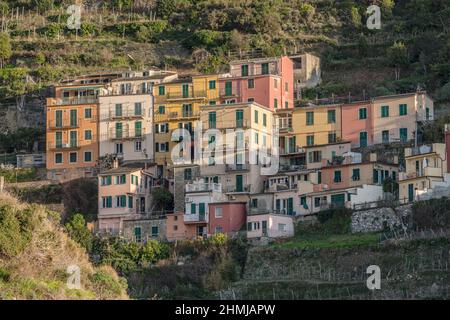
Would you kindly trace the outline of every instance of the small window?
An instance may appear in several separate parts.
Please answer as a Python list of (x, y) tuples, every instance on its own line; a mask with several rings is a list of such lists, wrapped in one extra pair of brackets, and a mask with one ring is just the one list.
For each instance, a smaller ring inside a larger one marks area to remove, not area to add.
[(209, 83), (209, 89), (211, 90), (216, 89), (216, 81), (214, 80), (210, 80)]
[(307, 138), (307, 146), (311, 146), (314, 145), (314, 135), (308, 135)]
[(85, 130), (85, 140), (92, 140), (92, 131), (90, 130)]
[(360, 169), (353, 169), (352, 180), (355, 181), (359, 181), (360, 179)]
[(70, 152), (69, 159), (70, 163), (76, 163), (77, 161), (77, 154), (76, 152), (72, 152), (71, 154)]
[(399, 107), (399, 115), (402, 116), (407, 115), (407, 104), (400, 104)]
[(254, 113), (255, 123), (258, 124), (258, 119), (259, 121), (258, 117), (259, 113), (258, 114), (258, 110), (254, 110)]
[(222, 218), (223, 216), (222, 211), (222, 207), (216, 207), (215, 210), (215, 218)]
[(220, 226), (216, 226), (215, 228), (215, 232), (216, 234), (221, 233), (223, 233), (223, 228)]
[(92, 160), (92, 153), (93, 152), (87, 151), (85, 152), (84, 153), (84, 162), (91, 162)]
[(251, 89), (255, 88), (255, 86), (254, 79), (248, 79), (248, 88)]
[(56, 153), (55, 156), (55, 163), (57, 164), (61, 164), (63, 161), (63, 157), (62, 153)]
[(159, 227), (157, 226), (152, 226), (151, 231), (151, 235), (154, 239), (155, 238), (159, 236)]
[(142, 149), (142, 142), (140, 141), (135, 141), (135, 149), (134, 147), (135, 152), (140, 152)]
[(367, 108), (360, 108), (359, 111), (359, 118), (360, 120), (367, 119)]
[(327, 114), (328, 116), (328, 122), (329, 124), (334, 123), (336, 123), (336, 110), (328, 110)]
[(158, 113), (161, 114), (165, 114), (165, 106), (164, 105), (160, 105), (158, 108)]
[(306, 125), (313, 125), (314, 123), (314, 112), (306, 112)]
[(162, 96), (160, 95), (165, 95), (165, 86), (159, 86), (158, 89), (159, 87), (158, 95)]
[(341, 172), (342, 171), (335, 171), (334, 174), (334, 182), (336, 183), (340, 183), (342, 181)]
[(263, 126), (266, 127), (267, 125), (267, 114), (264, 113), (263, 116)]
[(278, 99), (275, 98), (274, 101), (274, 108), (277, 109), (278, 107)]
[(88, 119), (92, 118), (92, 109), (90, 108), (86, 108), (85, 111), (85, 118)]
[(184, 180), (188, 180), (188, 181), (192, 180), (192, 169), (190, 168), (188, 168), (184, 170)]
[(382, 106), (381, 109), (381, 117), (389, 117), (389, 106)]

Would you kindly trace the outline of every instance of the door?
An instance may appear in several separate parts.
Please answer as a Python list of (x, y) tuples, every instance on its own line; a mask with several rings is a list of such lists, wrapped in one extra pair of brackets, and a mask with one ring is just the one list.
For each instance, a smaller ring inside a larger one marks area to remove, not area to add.
[(407, 128), (400, 128), (400, 141), (403, 142), (407, 142)]
[(216, 112), (209, 112), (209, 128), (211, 129), (215, 129), (216, 127)]
[(183, 84), (182, 89), (183, 98), (185, 98), (189, 97), (189, 85), (187, 84)]
[(70, 126), (72, 127), (76, 127), (77, 125), (77, 110), (70, 110)]
[(237, 110), (236, 113), (236, 127), (238, 128), (242, 128), (243, 126), (243, 122), (244, 114), (243, 110)]
[(62, 110), (56, 110), (55, 113), (55, 127), (60, 128), (62, 127)]
[(360, 132), (360, 147), (367, 147), (367, 132)]
[(243, 176), (241, 175), (237, 175), (236, 178), (236, 192), (243, 192)]
[(139, 120), (138, 122), (135, 122), (135, 137), (141, 137), (142, 135), (142, 124)]
[(293, 198), (288, 198), (287, 201), (287, 214), (291, 216), (292, 216), (294, 212), (293, 207)]
[(145, 213), (146, 208), (145, 207), (145, 199), (144, 197), (140, 197), (140, 205), (141, 213)]
[(70, 147), (77, 147), (77, 132), (75, 131), (70, 131)]
[(414, 184), (409, 184), (408, 187), (408, 200), (409, 202), (413, 202), (414, 200)]
[(332, 195), (331, 198), (331, 203), (333, 207), (344, 207), (345, 205), (345, 194), (339, 194), (335, 195)]
[(232, 94), (232, 82), (226, 82), (225, 85), (225, 96), (231, 96)]
[(122, 138), (122, 134), (123, 128), (122, 123), (116, 123), (115, 130), (116, 128), (115, 133), (115, 138), (119, 138), (118, 139)]
[(205, 207), (205, 203), (199, 203), (199, 221), (206, 221), (205, 217), (206, 213)]

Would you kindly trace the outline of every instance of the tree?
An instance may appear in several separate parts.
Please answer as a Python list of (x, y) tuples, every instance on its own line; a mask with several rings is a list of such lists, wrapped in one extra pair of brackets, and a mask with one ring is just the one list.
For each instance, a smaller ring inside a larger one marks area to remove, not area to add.
[(68, 233), (71, 238), (85, 248), (88, 252), (91, 251), (92, 247), (93, 236), (90, 230), (86, 227), (86, 222), (82, 214), (76, 213), (65, 226)]
[(409, 60), (407, 47), (401, 42), (395, 42), (387, 51), (388, 58), (389, 62), (389, 64), (395, 68), (395, 79), (398, 80), (400, 79), (400, 74), (401, 68), (406, 66), (408, 64)]
[(12, 53), (12, 49), (11, 47), (9, 35), (5, 33), (0, 33), (0, 69), (2, 69), (6, 60), (7, 60), (11, 57)]
[(156, 7), (156, 13), (158, 17), (165, 19), (169, 19), (170, 15), (174, 12), (175, 8), (175, 1), (173, 0), (157, 0)]
[(169, 211), (173, 209), (174, 203), (173, 195), (166, 189), (162, 188), (155, 188), (152, 193), (153, 199), (153, 205), (155, 210), (158, 211)]

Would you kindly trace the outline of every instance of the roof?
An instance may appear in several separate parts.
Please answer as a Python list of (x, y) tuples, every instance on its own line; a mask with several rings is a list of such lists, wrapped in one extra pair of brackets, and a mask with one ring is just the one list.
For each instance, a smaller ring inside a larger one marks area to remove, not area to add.
[(123, 167), (113, 168), (100, 173), (99, 175), (103, 175), (120, 174), (125, 174), (134, 172), (144, 169), (141, 167), (125, 167), (121, 166)]
[(399, 97), (404, 97), (413, 96), (417, 94), (424, 94), (431, 98), (427, 93), (426, 91), (416, 91), (418, 92), (407, 93), (397, 94), (381, 96), (376, 97), (372, 98), (372, 101), (378, 100), (389, 99)]

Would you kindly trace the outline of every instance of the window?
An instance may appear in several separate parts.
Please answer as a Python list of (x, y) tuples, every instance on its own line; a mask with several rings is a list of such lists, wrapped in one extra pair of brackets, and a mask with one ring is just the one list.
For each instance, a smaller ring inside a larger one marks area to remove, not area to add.
[(133, 185), (137, 185), (135, 186), (139, 185), (139, 180), (138, 176), (134, 175), (131, 175), (131, 184)]
[(307, 146), (311, 146), (314, 145), (314, 135), (308, 135), (307, 138)]
[(407, 104), (400, 104), (399, 107), (399, 115), (402, 116), (407, 115)]
[(216, 81), (214, 80), (210, 80), (209, 83), (209, 89), (211, 90), (216, 89)]
[(209, 100), (209, 105), (216, 105), (216, 101), (212, 100), (210, 102)]
[(254, 116), (255, 120), (254, 118), (256, 124), (257, 124), (259, 119), (258, 118), (258, 114), (259, 116), (258, 111), (259, 110), (254, 110)]
[(121, 143), (116, 143), (115, 146), (115, 150), (116, 154), (123, 154), (123, 144)]
[(232, 94), (232, 82), (228, 81), (226, 82), (225, 83), (225, 96), (231, 96)]
[(252, 103), (254, 102), (254, 98), (249, 98), (248, 97), (247, 102)]
[(162, 96), (160, 95), (165, 95), (165, 86), (160, 86), (159, 85), (158, 90), (159, 88), (158, 95)]
[(314, 112), (306, 112), (306, 125), (313, 125), (314, 123)]
[(77, 135), (77, 131), (70, 131), (70, 147), (77, 147), (78, 145), (77, 140), (78, 142)]
[(76, 163), (77, 161), (77, 153), (75, 152), (71, 152), (69, 156), (69, 159), (70, 163)]
[(368, 142), (367, 139), (367, 132), (363, 131), (364, 132), (360, 132), (360, 147), (367, 147)]
[(92, 131), (90, 130), (85, 130), (85, 140), (91, 140), (92, 138)]
[(254, 79), (248, 79), (248, 88), (251, 89), (255, 88), (255, 86)]
[(277, 109), (278, 107), (278, 99), (276, 98), (274, 98), (274, 108)]
[(286, 232), (286, 224), (283, 224), (279, 223), (278, 226), (278, 231), (281, 232)]
[(192, 180), (192, 169), (190, 168), (188, 168), (184, 170), (184, 180)]
[(258, 145), (259, 143), (259, 135), (256, 131), (255, 136), (255, 144)]
[(122, 116), (122, 104), (116, 104), (115, 107), (115, 116), (118, 117)]
[(359, 181), (360, 179), (360, 169), (353, 169), (352, 180), (355, 181)]
[(263, 116), (263, 126), (266, 127), (267, 125), (267, 114), (264, 113)]
[(159, 236), (159, 227), (157, 226), (152, 226), (151, 231), (151, 235), (154, 239), (155, 238)]
[(334, 171), (334, 182), (336, 183), (340, 183), (342, 181), (341, 172), (342, 171), (337, 170), (339, 171)]
[(285, 82), (285, 92), (289, 92), (289, 86), (288, 82)]
[(191, 203), (191, 214), (196, 214), (196, 204), (195, 203)]
[(115, 176), (115, 184), (119, 185), (127, 183), (126, 182), (126, 175), (117, 175), (119, 176)]
[(248, 76), (248, 69), (249, 71), (248, 65), (242, 65), (241, 68), (241, 76)]
[(223, 217), (222, 208), (223, 207), (216, 207), (215, 210), (215, 218), (221, 218)]
[(373, 183), (377, 184), (379, 181), (379, 177), (378, 170), (374, 169), (373, 172)]
[(185, 98), (189, 97), (189, 85), (187, 84), (183, 84), (182, 87), (182, 94), (183, 98)]
[(287, 100), (285, 103), (285, 109), (289, 109), (289, 103)]
[(334, 110), (328, 110), (327, 114), (328, 116), (328, 121), (329, 125), (331, 123), (336, 123), (336, 111)]
[(70, 110), (70, 126), (72, 127), (76, 127), (77, 125), (77, 110)]
[(367, 108), (360, 108), (359, 111), (359, 118), (360, 120), (367, 119)]
[(317, 163), (322, 161), (321, 152), (322, 151), (313, 151), (308, 153), (308, 162), (311, 163)]
[(321, 171), (318, 171), (317, 181), (319, 181), (316, 183), (321, 184), (322, 182), (322, 175)]
[(389, 139), (390, 132), (389, 134), (389, 130), (383, 130), (382, 133), (382, 143), (389, 143), (390, 137)]
[(93, 152), (87, 151), (85, 152), (84, 153), (84, 162), (91, 162), (92, 160), (92, 153)]
[(278, 80), (276, 79), (274, 79), (274, 88), (277, 89), (278, 87)]
[(247, 231), (252, 231), (252, 224), (253, 223), (249, 222), (247, 224)]
[(407, 142), (408, 138), (408, 132), (407, 128), (401, 128), (399, 129), (399, 133), (400, 141), (403, 142)]
[(133, 196), (128, 196), (128, 208), (132, 209), (133, 207), (133, 201), (134, 203), (133, 199)]
[(62, 132), (55, 132), (55, 147), (57, 148), (61, 148), (62, 146)]
[(102, 186), (111, 185), (112, 180), (111, 176), (102, 176), (101, 179), (101, 184)]
[(216, 127), (216, 112), (209, 112), (209, 128), (211, 129), (215, 129)]
[(135, 123), (135, 137), (141, 137), (142, 135), (142, 122), (138, 121), (136, 122)]
[(335, 143), (337, 139), (336, 137), (336, 133), (329, 133), (328, 136), (328, 143)]
[(134, 112), (135, 116), (139, 116), (142, 115), (142, 103), (138, 102), (134, 104)]
[(57, 164), (61, 164), (63, 161), (63, 157), (62, 153), (55, 153), (55, 163)]
[(223, 233), (223, 228), (220, 226), (216, 226), (215, 228), (215, 232), (216, 234), (221, 233)]
[(85, 118), (88, 119), (92, 118), (92, 110), (91, 108), (87, 108), (83, 111), (85, 111)]
[(134, 227), (134, 234), (135, 242), (136, 242), (140, 243), (142, 240), (142, 232), (141, 227)]
[(266, 147), (267, 145), (267, 136), (263, 134), (263, 146)]
[(160, 105), (158, 108), (158, 113), (161, 114), (165, 114), (165, 106), (164, 105)]
[(320, 199), (321, 201), (320, 197), (316, 197), (315, 199), (314, 197), (314, 206), (317, 207), (315, 208), (320, 207), (321, 204), (320, 201), (321, 203)]
[(105, 208), (112, 208), (112, 197), (110, 196), (105, 196), (107, 197), (102, 197), (102, 207)]
[(62, 110), (56, 110), (55, 113), (55, 127), (60, 128), (62, 127)]
[(116, 196), (116, 207), (121, 208), (125, 208), (127, 206), (126, 203), (126, 196), (124, 195), (119, 195), (121, 196)]
[(381, 117), (389, 117), (389, 106), (381, 106)]
[(134, 151), (136, 152), (140, 152), (142, 149), (142, 142), (140, 141), (135, 141), (134, 147)]
[(243, 127), (244, 117), (244, 111), (242, 110), (236, 110), (236, 126), (237, 128), (241, 128)]
[(269, 74), (269, 64), (267, 63), (262, 63), (261, 66), (261, 74)]

